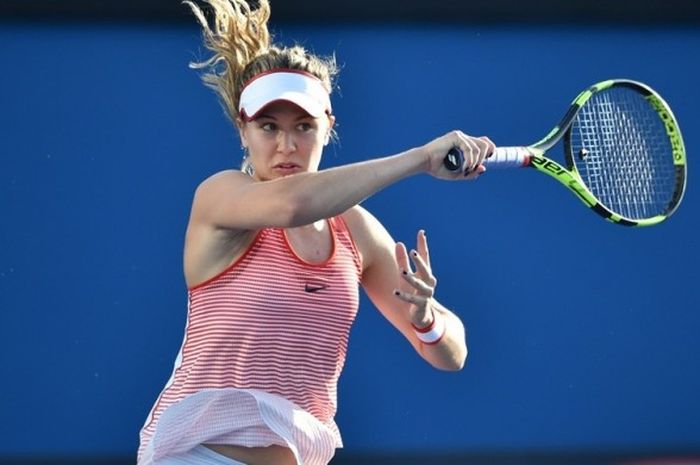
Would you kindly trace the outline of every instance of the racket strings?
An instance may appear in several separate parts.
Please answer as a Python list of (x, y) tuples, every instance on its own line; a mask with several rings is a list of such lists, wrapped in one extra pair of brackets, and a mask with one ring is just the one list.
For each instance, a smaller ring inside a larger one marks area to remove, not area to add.
[(626, 218), (635, 219), (649, 218), (665, 213), (671, 203), (676, 181), (675, 167), (671, 156), (672, 149), (662, 120), (644, 96), (634, 90), (622, 87), (614, 87), (593, 95), (580, 110), (571, 128), (571, 156), (584, 183), (595, 197), (610, 210)]

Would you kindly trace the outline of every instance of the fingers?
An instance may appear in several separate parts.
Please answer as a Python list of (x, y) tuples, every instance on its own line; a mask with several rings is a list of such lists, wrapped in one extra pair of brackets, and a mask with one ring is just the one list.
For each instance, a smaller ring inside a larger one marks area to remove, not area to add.
[(411, 267), (409, 263), (409, 257), (415, 268), (415, 273), (429, 285), (434, 286), (436, 280), (433, 276), (430, 261), (430, 257), (426, 234), (424, 230), (420, 230), (417, 235), (417, 245), (416, 249), (412, 249), (409, 255), (405, 246), (402, 242), (396, 242), (395, 249), (396, 262), (400, 270), (411, 273)]
[[(394, 295), (399, 299), (409, 304), (409, 318), (413, 324), (422, 327), (429, 323), (432, 314), (431, 305), (437, 282), (431, 271), (430, 257), (425, 230), (420, 230), (417, 235), (417, 247), (408, 253), (405, 246), (402, 242), (397, 243), (395, 248), (397, 264), (400, 270), (401, 280), (398, 289), (394, 289)], [(412, 272), (409, 261), (409, 255), (416, 271)]]
[(430, 277), (432, 274), (430, 266), (420, 254), (415, 250), (411, 250), (410, 255), (411, 259), (414, 265), (416, 270), (416, 274), (418, 274), (424, 279)]
[[(440, 179), (451, 180), (473, 179), (485, 171), (484, 160), (493, 154), (495, 150), (495, 146), (488, 137), (476, 137), (470, 136), (457, 129), (436, 139), (422, 147), (423, 153), (427, 158), (426, 168), (430, 174)], [(455, 148), (459, 149), (464, 159), (462, 163), (462, 169), (452, 170), (445, 166), (445, 159), (448, 153)]]
[(417, 235), (417, 241), (416, 239), (418, 253), (423, 259), (429, 270), (431, 269), (429, 252), (425, 230), (420, 230)]
[(495, 152), (496, 147), (494, 143), (489, 138), (485, 136), (480, 136), (482, 137), (477, 138), (482, 141), (486, 146), (486, 158), (488, 158), (492, 156)]
[(495, 144), (486, 136), (478, 137), (469, 136), (459, 131), (455, 131), (459, 139), (459, 146), (463, 151), (465, 160), (463, 166), (464, 176), (469, 179), (474, 179), (487, 170), (483, 164), (484, 160), (492, 155), (495, 150)]
[(434, 294), (434, 287), (428, 284), (421, 279), (415, 274), (409, 273), (406, 269), (402, 273), (404, 280), (408, 282), (417, 292), (417, 294), (426, 297), (432, 297)]
[(397, 264), (400, 270), (409, 270), (410, 266), (408, 258), (408, 254), (405, 245), (401, 242), (397, 242), (395, 246), (395, 255)]
[(428, 307), (431, 297), (413, 293), (399, 290), (395, 290), (395, 295), (400, 299), (415, 306), (416, 308), (420, 308), (424, 309)]
[(476, 179), (487, 170), (485, 166), (480, 164), (476, 168), (476, 169), (470, 172), (469, 171), (465, 171), (464, 175), (464, 179), (468, 180), (472, 180)]
[[(433, 295), (437, 281), (432, 272), (430, 262), (429, 252), (426, 235), (424, 230), (420, 230), (417, 235), (417, 249), (411, 250), (410, 254), (407, 252), (404, 244), (400, 242), (397, 243), (395, 248), (397, 264), (401, 271), (401, 275), (404, 281), (414, 289), (414, 293), (428, 297)], [(413, 272), (408, 259), (409, 255), (416, 271)]]
[[(428, 285), (433, 288), (436, 286), (437, 282), (436, 278), (433, 275), (429, 265), (424, 260), (415, 250), (411, 252), (411, 258), (415, 266), (416, 270), (415, 274), (424, 282)], [(405, 271), (410, 272), (410, 269)]]
[(464, 156), (463, 173), (471, 173), (477, 165), (478, 167), (479, 151), (479, 147), (472, 138), (458, 131), (458, 135), (461, 143), (460, 146)]

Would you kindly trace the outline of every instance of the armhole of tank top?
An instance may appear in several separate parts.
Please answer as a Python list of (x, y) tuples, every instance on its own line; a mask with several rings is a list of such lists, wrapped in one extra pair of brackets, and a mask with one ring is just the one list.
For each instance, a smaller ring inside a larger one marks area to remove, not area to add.
[(340, 230), (344, 231), (350, 242), (352, 247), (352, 252), (355, 257), (356, 261), (358, 280), (362, 280), (361, 279), (363, 271), (363, 262), (362, 257), (360, 253), (351, 231), (345, 220), (342, 215), (338, 215), (332, 219), (338, 223), (333, 225), (334, 229)]
[(188, 288), (188, 294), (198, 290), (214, 282), (226, 274), (231, 270), (237, 266), (241, 261), (247, 257), (252, 250), (255, 245), (259, 242), (263, 233), (266, 229), (262, 229), (257, 232), (254, 238), (246, 248), (243, 254), (226, 267), (221, 271), (213, 276), (207, 279), (200, 283)]

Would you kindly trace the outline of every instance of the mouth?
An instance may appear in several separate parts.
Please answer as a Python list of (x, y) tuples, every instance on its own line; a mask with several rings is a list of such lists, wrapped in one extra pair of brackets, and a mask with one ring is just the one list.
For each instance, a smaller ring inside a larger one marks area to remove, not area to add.
[(301, 169), (301, 167), (294, 163), (287, 162), (283, 163), (279, 163), (273, 166), (273, 169), (280, 172), (287, 173), (295, 172)]

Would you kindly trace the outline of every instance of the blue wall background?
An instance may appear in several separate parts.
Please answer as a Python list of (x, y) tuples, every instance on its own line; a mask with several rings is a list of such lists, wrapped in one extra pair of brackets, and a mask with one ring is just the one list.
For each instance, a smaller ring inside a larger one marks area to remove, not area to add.
[[(689, 154), (689, 186), (684, 203), (673, 219), (655, 228), (632, 230), (601, 221), (556, 183), (533, 172), (494, 172), (473, 183), (444, 183), (422, 175), (392, 186), (364, 204), (384, 222), (396, 239), (413, 243), (416, 229), (426, 228), (439, 284), (438, 298), (457, 312), (469, 328), (470, 356), (462, 373), (443, 373), (430, 369), (364, 299), (340, 387), (339, 420), (348, 450), (361, 452), (388, 451), (586, 450), (611, 451), (700, 450), (700, 351), (697, 274), (699, 210), (694, 168), (700, 115), (697, 109), (700, 36), (698, 30), (551, 26), (386, 27), (358, 26), (277, 25), (278, 40), (305, 44), (321, 54), (336, 53), (343, 69), (334, 102), (341, 142), (327, 150), (324, 167), (402, 151), (457, 127), (507, 146), (532, 142), (547, 132), (580, 89), (611, 76), (644, 80), (664, 95), (680, 121)], [(171, 371), (185, 323), (185, 288), (181, 267), (182, 244), (192, 193), (202, 178), (239, 163), (239, 142), (213, 95), (185, 64), (203, 55), (197, 28), (100, 25), (0, 24), (0, 212), (0, 365), (3, 371), (0, 393), (0, 456), (134, 455), (140, 426)]]

